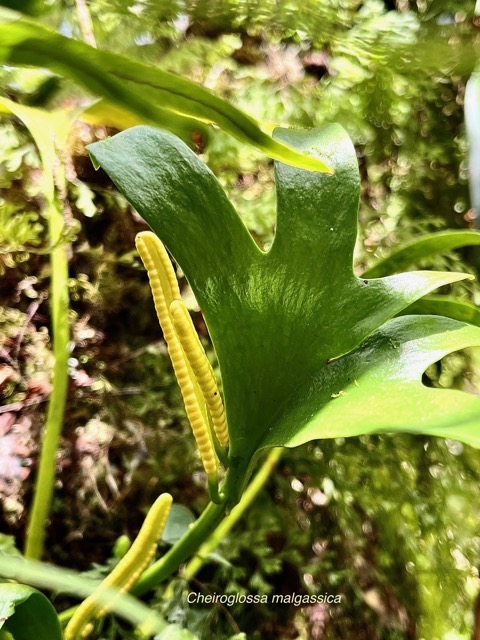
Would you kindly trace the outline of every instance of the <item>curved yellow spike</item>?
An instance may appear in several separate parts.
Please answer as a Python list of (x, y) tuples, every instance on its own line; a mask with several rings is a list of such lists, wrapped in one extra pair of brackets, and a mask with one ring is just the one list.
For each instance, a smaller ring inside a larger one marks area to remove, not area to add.
[(215, 380), (214, 373), (199, 339), (189, 313), (184, 304), (178, 300), (173, 300), (169, 308), (175, 330), (184, 352), (203, 394), (204, 399), (211, 416), (214, 430), (221, 446), (226, 448), (229, 438), (222, 400)]
[(158, 497), (150, 509), (135, 540), (126, 554), (92, 594), (81, 603), (70, 620), (64, 632), (64, 640), (74, 640), (87, 637), (91, 632), (94, 626), (89, 622), (94, 618), (103, 617), (110, 609), (114, 596), (110, 604), (99, 607), (99, 595), (109, 587), (115, 587), (122, 592), (130, 591), (154, 556), (158, 542), (166, 523), (172, 502), (172, 496), (166, 492)]
[[(200, 456), (206, 472), (209, 477), (216, 478), (217, 474), (218, 463), (211, 436), (205, 416), (201, 411), (192, 381), (189, 374), (189, 369), (185, 363), (176, 369), (177, 379), (183, 395), (186, 412), (190, 422), (192, 430), (196, 440)], [(177, 339), (178, 349), (182, 351), (182, 356), (185, 357), (181, 346)]]
[[(158, 276), (162, 283), (162, 289), (169, 305), (173, 299), (181, 300), (180, 292), (176, 275), (167, 252), (163, 244), (153, 232), (149, 231), (145, 231), (137, 234), (136, 239), (136, 247), (140, 244), (144, 245), (147, 249), (150, 256), (155, 265), (155, 269)], [(143, 260), (144, 251), (140, 254)]]
[(151, 232), (147, 231), (138, 234), (136, 238), (136, 247), (147, 271), (149, 278), (153, 296), (155, 307), (160, 324), (164, 333), (166, 342), (174, 336), (174, 331), (169, 312), (169, 306), (173, 300), (181, 300), (177, 279), (170, 260), (165, 248), (157, 236)]
[(176, 333), (169, 310), (170, 305), (175, 300), (180, 302), (180, 294), (177, 281), (169, 258), (163, 245), (156, 235), (151, 232), (143, 232), (137, 235), (136, 242), (137, 249), (148, 273), (157, 315), (162, 328), (176, 377), (182, 393), (186, 411), (199, 451), (202, 462), (212, 487), (217, 481), (218, 469), (218, 459), (215, 452), (209, 428), (203, 395)]

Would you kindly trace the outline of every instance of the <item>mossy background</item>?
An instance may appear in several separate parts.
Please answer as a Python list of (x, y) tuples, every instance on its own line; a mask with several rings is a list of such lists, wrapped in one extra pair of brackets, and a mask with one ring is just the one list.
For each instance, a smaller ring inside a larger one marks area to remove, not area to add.
[[(337, 120), (346, 128), (356, 144), (362, 181), (356, 264), (358, 274), (400, 244), (432, 230), (472, 228), (475, 221), (470, 208), (463, 115), (464, 87), (478, 59), (480, 19), (474, 15), (474, 3), (452, 0), (340, 0), (249, 3), (241, 0), (139, 2), (92, 0), (88, 3), (98, 46), (145, 60), (204, 84), (261, 121), (306, 128)], [(376, 436), (314, 443), (285, 453), (276, 472), (243, 519), (189, 586), (179, 578), (153, 596), (151, 604), (186, 631), (174, 637), (227, 638), (241, 632), (254, 639), (465, 640), (480, 630), (478, 608), (480, 552), (478, 488), (480, 477), (480, 453), (456, 442), (413, 436)], [(116, 539), (124, 533), (133, 538), (150, 503), (164, 490), (197, 515), (207, 503), (204, 478), (153, 308), (146, 275), (134, 250), (134, 235), (147, 227), (100, 171), (94, 172), (84, 146), (116, 131), (76, 123), (70, 138), (66, 161), (68, 188), (62, 202), (66, 224), (63, 238), (70, 255), (71, 340), (69, 395), (61, 445), (57, 459), (57, 484), (47, 543), (48, 561), (97, 574), (108, 569)], [(0, 122), (0, 394), (0, 471), (1, 529), (22, 548), (51, 379), (48, 240), (42, 211), (41, 162), (27, 130), (15, 118)], [(272, 162), (218, 130), (195, 138), (196, 148), (220, 180), (258, 244), (267, 248), (274, 235), (275, 199)], [(67, 107), (86, 99), (77, 86), (43, 71), (2, 69), (0, 75), (2, 93), (19, 102), (44, 108)], [(201, 607), (185, 603), (187, 590), (223, 593), (342, 593), (342, 605)], [(478, 354), (456, 354), (427, 371), (426, 383), (479, 392)], [(38, 19), (73, 37), (82, 38), (75, 1), (53, 0), (38, 7)], [(478, 273), (478, 251), (463, 250), (415, 266)], [(196, 327), (215, 362), (203, 321), (180, 271), (182, 290), (193, 311)], [(96, 637), (131, 638), (133, 632), (110, 617)], [(449, 290), (461, 299), (480, 302), (478, 282), (461, 282)], [(57, 597), (59, 611), (72, 602)]]

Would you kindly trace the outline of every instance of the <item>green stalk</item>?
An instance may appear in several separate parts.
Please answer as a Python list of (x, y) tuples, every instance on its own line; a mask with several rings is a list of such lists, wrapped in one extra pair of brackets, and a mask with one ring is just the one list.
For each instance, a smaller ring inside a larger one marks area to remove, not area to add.
[[(59, 567), (45, 563), (11, 556), (2, 556), (0, 571), (2, 578), (14, 580), (22, 584), (29, 584), (41, 589), (73, 595), (80, 598), (85, 598), (92, 594), (98, 587), (100, 581), (93, 581), (72, 570)], [(143, 603), (129, 594), (120, 591), (111, 585), (97, 594), (100, 605), (109, 605), (114, 613), (137, 627), (143, 627), (148, 624), (153, 633), (159, 633), (165, 628), (166, 623), (157, 612), (150, 609)], [(25, 634), (21, 636), (17, 635), (15, 639), (26, 638)], [(39, 618), (37, 626), (41, 627), (42, 622)], [(31, 640), (34, 636), (30, 634), (27, 640)], [(152, 630), (150, 625), (155, 626)]]
[[(187, 558), (193, 554), (214, 530), (225, 515), (225, 502), (219, 505), (210, 502), (200, 517), (182, 538), (158, 561), (153, 564), (145, 571), (135, 587), (130, 592), (135, 595), (140, 595), (155, 587), (158, 583), (170, 577)], [(77, 607), (72, 607), (58, 615), (63, 627), (73, 615)]]
[(183, 577), (187, 580), (192, 579), (199, 571), (207, 559), (209, 554), (214, 550), (232, 529), (252, 503), (269, 478), (273, 470), (278, 463), (281, 457), (283, 448), (275, 448), (269, 454), (262, 466), (244, 492), (240, 501), (232, 510), (228, 516), (223, 520), (202, 545), (196, 554), (186, 566), (183, 572)]
[[(167, 579), (178, 569), (180, 565), (193, 555), (212, 534), (231, 509), (239, 500), (247, 473), (247, 469), (243, 460), (237, 467), (232, 460), (232, 465), (227, 472), (222, 488), (222, 501), (220, 505), (210, 502), (199, 518), (188, 530), (185, 534), (163, 557), (153, 564), (144, 572), (131, 593), (137, 596), (149, 591), (162, 581)], [(72, 616), (77, 607), (73, 607), (59, 614), (59, 620), (64, 626)]]
[[(278, 448), (272, 451), (248, 487), (239, 501), (247, 472), (243, 465), (231, 467), (227, 473), (222, 490), (225, 497), (221, 505), (210, 503), (197, 521), (176, 544), (172, 547), (168, 553), (146, 570), (135, 587), (132, 591), (135, 595), (141, 595), (172, 575), (185, 560), (192, 556), (200, 549), (200, 556), (204, 556), (211, 551), (230, 530), (246, 510), (265, 483), (280, 458), (282, 449)], [(208, 551), (204, 552), (206, 546)]]
[[(210, 503), (195, 523), (186, 533), (165, 555), (146, 570), (134, 588), (131, 593), (138, 596), (148, 591), (171, 576), (183, 562), (199, 550), (196, 557), (192, 559), (183, 572), (186, 579), (191, 579), (196, 574), (203, 564), (207, 556), (229, 532), (242, 516), (265, 484), (280, 459), (282, 452), (282, 448), (276, 448), (271, 451), (260, 469), (243, 494), (241, 499), (226, 517), (230, 505), (235, 502), (243, 487), (246, 471), (243, 465), (238, 467), (232, 466), (227, 473), (222, 490), (224, 497), (221, 504)], [(59, 614), (60, 621), (63, 627), (72, 616), (77, 607), (72, 607)]]
[(45, 200), (44, 214), (48, 222), (49, 243), (52, 248), (50, 256), (50, 296), (52, 348), (55, 363), (53, 371), (52, 390), (49, 401), (33, 501), (27, 530), (25, 554), (27, 558), (39, 559), (43, 553), (45, 533), (53, 492), (55, 473), (57, 448), (64, 416), (68, 384), (69, 301), (68, 294), (68, 257), (66, 248), (62, 244), (62, 235), (64, 227), (64, 219), (62, 207), (57, 194), (63, 198), (66, 190), (66, 180), (64, 164), (59, 156), (65, 148), (68, 135), (74, 120), (80, 110), (65, 111), (61, 110), (50, 112), (18, 104), (6, 98), (0, 97), (0, 108), (3, 113), (11, 114), (20, 119), (29, 130), (38, 148), (42, 164), (43, 178), (43, 193)]
[[(68, 269), (68, 257), (66, 248), (61, 245), (53, 249), (50, 256), (51, 279), (50, 284), (50, 305), (52, 321), (51, 329), (53, 338), (53, 354), (55, 362), (53, 372), (53, 385), (48, 406), (45, 428), (41, 450), (38, 473), (35, 485), (34, 496), (27, 530), (25, 556), (32, 559), (40, 559), (43, 555), (47, 523), (53, 495), (55, 476), (57, 450), (64, 417), (68, 385), (68, 344), (70, 336), (69, 324)], [(49, 194), (48, 221), (50, 243), (54, 246), (59, 241), (64, 225), (64, 218), (60, 207), (53, 194)]]
[(193, 555), (213, 532), (235, 504), (240, 500), (247, 472), (244, 461), (237, 466), (233, 459), (221, 489), (222, 500), (220, 504), (210, 503), (198, 519), (183, 536), (163, 557), (153, 564), (145, 571), (136, 585), (132, 590), (133, 594), (140, 595), (148, 591), (171, 576), (179, 567), (185, 561)]

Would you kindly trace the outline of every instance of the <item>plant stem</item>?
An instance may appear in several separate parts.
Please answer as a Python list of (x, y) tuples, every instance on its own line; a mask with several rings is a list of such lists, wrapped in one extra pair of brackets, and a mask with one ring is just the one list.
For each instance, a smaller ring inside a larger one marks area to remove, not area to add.
[[(131, 592), (134, 595), (141, 595), (172, 575), (184, 561), (190, 557), (200, 549), (199, 557), (200, 565), (194, 564), (196, 558), (186, 567), (188, 577), (193, 577), (203, 563), (202, 558), (208, 554), (231, 529), (250, 505), (267, 480), (281, 456), (282, 449), (278, 448), (271, 451), (268, 457), (246, 490), (239, 502), (247, 472), (247, 467), (242, 460), (237, 466), (232, 460), (232, 465), (228, 471), (222, 489), (224, 497), (221, 504), (210, 503), (198, 519), (188, 530), (185, 534), (164, 556), (147, 569)], [(59, 614), (59, 618), (62, 625), (66, 624), (78, 607), (73, 607)]]
[[(223, 497), (221, 504), (217, 504), (210, 502), (201, 515), (178, 542), (160, 559), (149, 567), (143, 574), (131, 593), (138, 596), (148, 591), (164, 580), (168, 578), (177, 570), (181, 563), (190, 557), (212, 533), (224, 517), (229, 505), (243, 488), (243, 482), (245, 475), (245, 467), (241, 466), (228, 469), (222, 489)], [(58, 615), (62, 625), (66, 624), (73, 615), (77, 607), (72, 607)]]
[(211, 534), (221, 521), (225, 514), (225, 508), (224, 504), (219, 505), (210, 503), (200, 517), (181, 539), (159, 560), (152, 565), (145, 571), (137, 584), (132, 591), (133, 594), (140, 595), (153, 588), (161, 581), (166, 579), (190, 556), (198, 549), (204, 540)]
[(222, 488), (223, 499), (220, 504), (209, 503), (209, 504), (198, 519), (188, 530), (184, 535), (165, 555), (146, 570), (132, 591), (136, 595), (141, 595), (172, 575), (185, 560), (192, 556), (213, 532), (232, 507), (239, 501), (247, 473), (247, 469), (243, 460), (237, 466), (233, 460), (232, 465), (227, 472)]
[(283, 448), (275, 448), (269, 454), (262, 466), (248, 486), (243, 495), (239, 503), (233, 508), (231, 512), (217, 527), (195, 555), (186, 566), (183, 572), (183, 577), (187, 580), (192, 579), (198, 572), (206, 561), (209, 554), (217, 547), (224, 537), (228, 534), (252, 503), (269, 478), (273, 470), (278, 463), (281, 457)]
[(50, 194), (48, 212), (49, 238), (53, 248), (50, 258), (51, 277), (50, 286), (50, 305), (52, 318), (53, 354), (55, 362), (53, 372), (53, 385), (48, 406), (45, 429), (41, 450), (38, 473), (35, 485), (34, 497), (27, 530), (25, 556), (31, 559), (40, 559), (44, 551), (45, 532), (53, 494), (58, 444), (64, 417), (68, 385), (68, 346), (70, 334), (69, 328), (68, 269), (68, 257), (65, 245), (55, 246), (59, 240), (64, 226), (64, 218), (60, 207), (53, 194)]
[[(93, 581), (72, 570), (58, 567), (42, 562), (26, 560), (24, 558), (4, 555), (1, 560), (0, 577), (14, 580), (22, 584), (29, 584), (39, 588), (71, 595), (81, 598), (86, 598), (96, 590), (99, 585), (99, 581)], [(100, 605), (110, 605), (113, 613), (130, 622), (133, 626), (142, 627), (147, 624), (157, 627), (151, 632), (161, 633), (166, 626), (166, 622), (158, 612), (148, 608), (145, 604), (128, 594), (110, 586), (97, 595)], [(16, 635), (17, 640), (23, 638), (34, 639), (36, 635), (32, 632), (27, 635)], [(38, 619), (38, 628), (41, 629), (42, 620)], [(58, 618), (62, 624), (63, 612)]]

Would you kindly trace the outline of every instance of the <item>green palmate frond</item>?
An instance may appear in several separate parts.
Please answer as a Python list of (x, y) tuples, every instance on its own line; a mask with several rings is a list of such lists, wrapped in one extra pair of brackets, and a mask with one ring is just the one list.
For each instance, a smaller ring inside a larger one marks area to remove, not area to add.
[(312, 439), (386, 431), (410, 431), (449, 436), (474, 445), (479, 444), (480, 399), (460, 392), (425, 389), (420, 375), (431, 362), (451, 351), (480, 344), (480, 329), (451, 320), (428, 317), (392, 318), (437, 287), (471, 277), (460, 273), (416, 271), (379, 278), (358, 278), (353, 274), (352, 261), (356, 237), (359, 182), (357, 162), (353, 145), (341, 126), (333, 125), (310, 131), (276, 130), (276, 139), (320, 157), (336, 169), (332, 177), (276, 163), (277, 219), (275, 241), (268, 253), (259, 250), (209, 169), (180, 141), (170, 134), (141, 126), (89, 147), (91, 154), (150, 225), (181, 266), (202, 308), (220, 364), (230, 437), (229, 458), (234, 465), (247, 467), (258, 450), (268, 446), (293, 446)]

